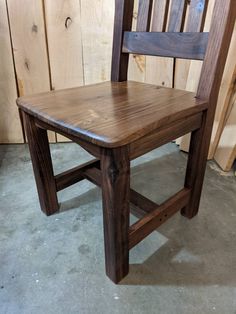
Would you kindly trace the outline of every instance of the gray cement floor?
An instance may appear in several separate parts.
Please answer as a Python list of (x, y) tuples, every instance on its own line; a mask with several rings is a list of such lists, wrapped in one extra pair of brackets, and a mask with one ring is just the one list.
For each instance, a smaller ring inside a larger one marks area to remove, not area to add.
[[(202, 313), (236, 314), (236, 184), (234, 175), (223, 176), (212, 162), (208, 165), (199, 215), (192, 220), (188, 220), (177, 214), (130, 252), (130, 273), (119, 285), (115, 285), (105, 276), (103, 240), (101, 194), (99, 189), (85, 180), (59, 193), (61, 212), (51, 217), (46, 217), (40, 212), (28, 149), (25, 145), (6, 146), (2, 145), (0, 151), (0, 313), (12, 314), (17, 313), (58, 313), (102, 313), (149, 313), (179, 314)], [(157, 202), (161, 202), (182, 187), (186, 162), (186, 155), (179, 152), (174, 144), (169, 144), (134, 161), (132, 171), (132, 187)], [(52, 144), (52, 154), (56, 173), (88, 160), (88, 155), (74, 144)]]

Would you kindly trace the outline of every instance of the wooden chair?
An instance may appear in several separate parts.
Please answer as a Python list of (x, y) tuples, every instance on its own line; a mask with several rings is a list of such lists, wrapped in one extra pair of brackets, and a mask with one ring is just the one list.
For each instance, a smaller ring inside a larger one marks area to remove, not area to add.
[[(181, 32), (185, 17), (187, 0), (173, 0), (171, 6), (167, 8), (168, 22), (165, 28), (168, 32), (150, 32), (150, 20), (155, 25), (155, 14), (158, 1), (140, 0), (136, 32), (132, 32), (133, 0), (116, 0), (111, 82), (39, 94), (19, 98), (17, 102), (24, 120), (42, 212), (51, 215), (59, 210), (57, 192), (85, 178), (102, 187), (106, 273), (113, 282), (117, 283), (129, 272), (129, 250), (137, 244), (180, 209), (183, 216), (191, 218), (197, 215), (215, 110), (221, 81), (236, 15), (236, 7), (235, 0), (216, 0), (211, 27), (209, 34), (201, 32), (203, 28), (207, 1), (201, 0), (191, 0), (187, 28), (188, 32)], [(192, 134), (184, 188), (160, 206), (130, 188), (130, 160), (142, 155), (188, 132)], [(141, 83), (127, 81), (129, 53), (157, 56), (204, 60), (197, 94), (183, 91)], [(92, 161), (55, 176), (54, 177), (47, 134), (47, 129), (61, 134), (79, 144), (97, 159)], [(141, 208), (146, 215), (131, 226), (129, 220), (130, 211), (129, 206), (130, 202)]]

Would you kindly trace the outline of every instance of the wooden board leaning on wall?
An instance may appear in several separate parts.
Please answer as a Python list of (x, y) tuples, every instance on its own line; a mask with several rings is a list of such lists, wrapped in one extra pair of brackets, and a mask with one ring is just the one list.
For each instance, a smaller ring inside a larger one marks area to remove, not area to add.
[[(48, 43), (49, 61), (51, 76), (52, 89), (55, 90), (80, 86), (84, 85), (83, 62), (82, 42), (81, 25), (81, 15), (80, 2), (72, 0), (65, 1), (63, 0), (44, 0), (45, 16), (46, 30)], [(57, 142), (65, 142), (70, 140), (59, 134), (57, 134)]]
[(0, 0), (0, 49), (1, 53), (0, 64), (0, 89), (1, 93), (0, 98), (0, 108), (1, 112), (0, 117), (0, 143), (23, 143), (23, 138), (19, 116), (18, 111), (16, 104), (17, 92), (15, 76), (14, 69), (14, 62), (13, 60), (11, 44), (9, 28), (6, 3), (5, 0)]
[[(50, 89), (50, 78), (45, 30), (43, 6), (43, 2), (38, 0), (7, 0), (10, 28), (11, 33), (17, 80), (18, 88), (20, 96), (25, 95), (49, 91)], [(49, 132), (49, 138), (51, 142), (55, 142), (55, 133)]]
[(235, 91), (231, 98), (230, 103), (229, 109), (230, 109), (226, 119), (225, 127), (224, 128), (214, 157), (216, 161), (219, 165), (224, 171), (228, 171), (231, 169), (236, 158), (236, 91)]

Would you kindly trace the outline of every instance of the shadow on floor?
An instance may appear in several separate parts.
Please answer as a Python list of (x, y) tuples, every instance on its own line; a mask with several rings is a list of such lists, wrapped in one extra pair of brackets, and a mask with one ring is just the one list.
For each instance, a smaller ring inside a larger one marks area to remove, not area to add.
[[(199, 215), (192, 220), (188, 220), (182, 217), (178, 214), (162, 226), (155, 232), (156, 237), (161, 236), (166, 238), (165, 243), (158, 248), (152, 240), (152, 253), (148, 256), (144, 262), (130, 265), (130, 270), (129, 274), (121, 283), (121, 285), (174, 285), (178, 286), (207, 285), (219, 285), (236, 286), (236, 280), (235, 235), (230, 234), (230, 230), (234, 230), (230, 218), (230, 207), (223, 212), (221, 207), (225, 208), (224, 197), (220, 195), (224, 190), (217, 190), (217, 185), (216, 174), (209, 168), (210, 176), (207, 177)], [(180, 189), (183, 185), (186, 162), (186, 158), (176, 158), (177, 152), (136, 165), (132, 169), (132, 187), (144, 195), (159, 203), (161, 203)], [(62, 203), (61, 212), (71, 209), (77, 209), (82, 205), (91, 203), (101, 201), (101, 194), (99, 188), (94, 188), (80, 196), (74, 198)], [(221, 222), (223, 215), (229, 215), (229, 224), (222, 233), (218, 230), (222, 230)], [(139, 255), (142, 254), (142, 248), (139, 248)], [(217, 198), (215, 193), (218, 193)]]

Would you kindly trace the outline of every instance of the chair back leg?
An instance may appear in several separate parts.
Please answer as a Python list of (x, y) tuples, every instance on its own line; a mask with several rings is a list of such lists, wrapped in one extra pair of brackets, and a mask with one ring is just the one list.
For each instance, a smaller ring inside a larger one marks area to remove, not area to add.
[(199, 208), (200, 201), (205, 172), (210, 141), (210, 134), (208, 129), (211, 122), (207, 122), (208, 114), (206, 110), (203, 115), (202, 124), (200, 128), (192, 132), (191, 137), (189, 153), (186, 173), (185, 182), (185, 187), (191, 190), (191, 193), (188, 205), (181, 210), (181, 214), (186, 217), (190, 219), (197, 215)]

